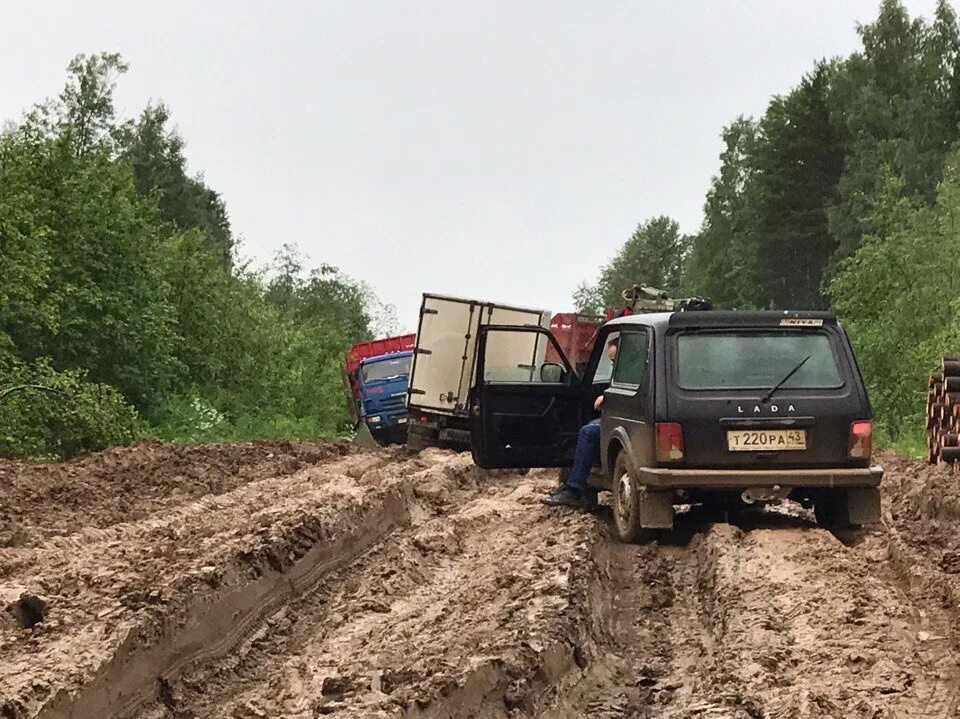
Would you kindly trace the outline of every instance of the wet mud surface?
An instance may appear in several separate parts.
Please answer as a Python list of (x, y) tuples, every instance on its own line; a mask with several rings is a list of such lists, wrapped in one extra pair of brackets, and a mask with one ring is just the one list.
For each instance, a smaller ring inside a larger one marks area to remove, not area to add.
[(694, 507), (678, 515), (676, 529), (634, 546), (610, 540), (607, 509), (591, 514), (542, 507), (538, 499), (556, 483), (552, 473), (487, 472), (474, 467), (469, 456), (431, 449), (417, 456), (400, 449), (366, 451), (319, 443), (262, 443), (186, 449), (146, 443), (55, 466), (0, 463), (0, 717), (131, 717), (180, 719), (210, 717), (960, 717), (960, 647), (956, 628), (960, 586), (960, 488), (950, 472), (884, 453), (884, 523), (871, 529), (835, 535), (818, 527), (811, 515), (795, 506), (745, 511), (714, 522)]

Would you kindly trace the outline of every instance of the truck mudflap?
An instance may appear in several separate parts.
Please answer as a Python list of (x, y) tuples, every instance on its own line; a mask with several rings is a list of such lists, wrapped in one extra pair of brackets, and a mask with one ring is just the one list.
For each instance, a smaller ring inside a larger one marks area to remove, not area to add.
[(884, 473), (879, 465), (866, 468), (749, 470), (678, 469), (655, 467), (643, 467), (638, 470), (638, 482), (651, 488), (670, 489), (690, 488), (723, 490), (744, 489), (751, 487), (832, 488), (877, 488)]

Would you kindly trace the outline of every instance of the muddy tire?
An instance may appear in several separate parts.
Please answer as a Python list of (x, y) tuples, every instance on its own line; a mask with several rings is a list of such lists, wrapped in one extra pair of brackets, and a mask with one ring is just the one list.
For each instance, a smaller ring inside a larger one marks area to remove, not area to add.
[(438, 445), (438, 436), (436, 431), (429, 428), (423, 427), (416, 425), (411, 425), (408, 429), (406, 444), (408, 449), (419, 452), (426, 448)]
[(624, 542), (635, 542), (640, 540), (642, 533), (640, 521), (640, 513), (639, 500), (641, 489), (635, 477), (626, 452), (620, 452), (615, 463), (613, 482), (613, 510), (614, 526), (617, 537)]
[(842, 529), (850, 527), (846, 490), (835, 490), (833, 491), (824, 491), (814, 499), (814, 512), (818, 525), (827, 529)]

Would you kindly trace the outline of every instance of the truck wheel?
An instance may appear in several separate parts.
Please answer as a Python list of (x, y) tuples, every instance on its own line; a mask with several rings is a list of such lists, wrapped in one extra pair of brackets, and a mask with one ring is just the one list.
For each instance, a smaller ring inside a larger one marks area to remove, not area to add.
[(406, 444), (407, 448), (418, 452), (432, 446), (437, 446), (438, 442), (437, 432), (429, 428), (412, 425), (408, 429)]
[(639, 504), (640, 489), (633, 474), (626, 452), (621, 451), (616, 460), (613, 479), (613, 510), (615, 530), (619, 539), (624, 542), (635, 542), (640, 538), (641, 532)]

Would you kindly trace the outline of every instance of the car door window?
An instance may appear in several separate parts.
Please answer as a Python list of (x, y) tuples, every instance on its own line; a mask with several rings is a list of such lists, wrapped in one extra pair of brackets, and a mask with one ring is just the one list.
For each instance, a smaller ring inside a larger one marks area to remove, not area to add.
[(621, 335), (612, 376), (612, 382), (613, 386), (637, 387), (644, 384), (647, 372), (649, 343), (647, 333), (640, 330), (640, 332), (626, 332)]
[(618, 342), (620, 336), (620, 332), (612, 332), (605, 340), (604, 347), (602, 352), (591, 382), (593, 384), (604, 384), (610, 382), (613, 374), (614, 363), (610, 358), (610, 344)]
[(483, 380), (489, 382), (532, 383), (555, 384), (567, 382), (570, 378), (567, 366), (545, 360), (546, 350), (549, 343), (549, 337), (541, 333), (492, 329), (487, 332), (484, 355)]

